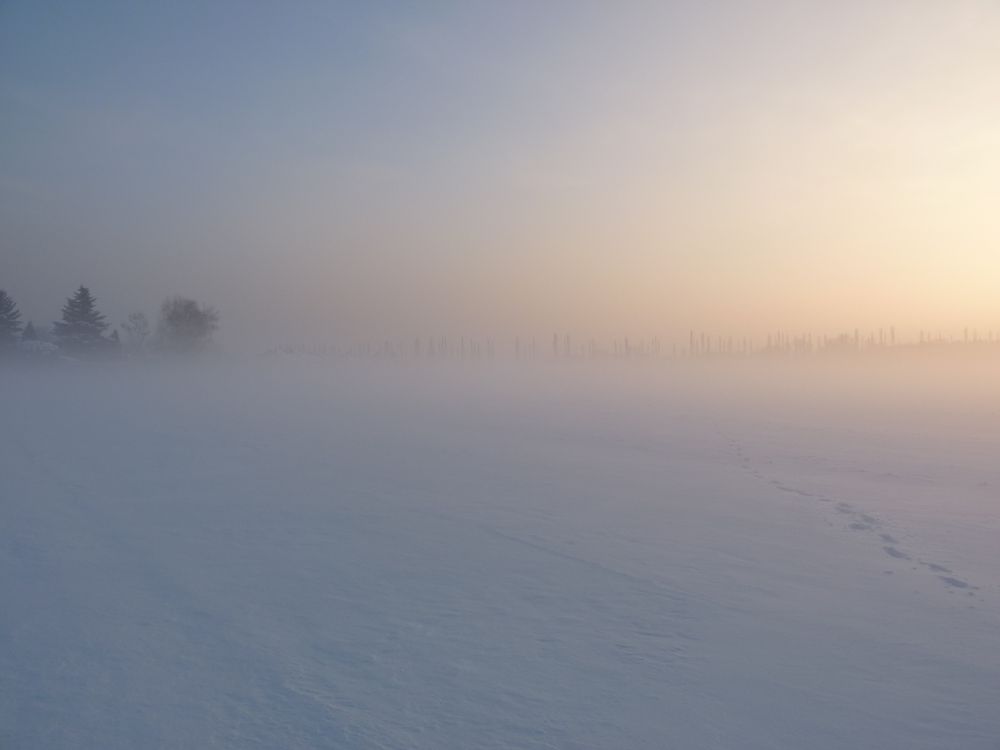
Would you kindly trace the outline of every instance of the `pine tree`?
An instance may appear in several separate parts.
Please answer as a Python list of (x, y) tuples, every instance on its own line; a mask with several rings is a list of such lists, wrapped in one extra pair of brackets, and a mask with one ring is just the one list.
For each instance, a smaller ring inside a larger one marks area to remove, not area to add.
[(0, 347), (7, 348), (15, 346), (22, 327), (21, 314), (12, 298), (4, 291), (0, 289)]
[(104, 315), (97, 310), (95, 298), (86, 287), (80, 286), (74, 295), (68, 299), (62, 310), (62, 320), (54, 323), (54, 332), (61, 346), (70, 349), (85, 350), (97, 348), (106, 342), (101, 335), (108, 326)]
[(30, 320), (25, 327), (21, 335), (22, 341), (35, 341), (39, 340), (39, 337), (32, 322)]

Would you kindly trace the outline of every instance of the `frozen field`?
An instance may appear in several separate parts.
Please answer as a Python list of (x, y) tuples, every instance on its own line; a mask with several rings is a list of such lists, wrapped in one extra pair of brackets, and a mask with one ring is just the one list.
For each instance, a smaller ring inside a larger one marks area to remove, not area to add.
[(998, 750), (1000, 735), (1000, 375), (926, 377), (915, 383), (905, 369), (879, 373), (622, 367), (530, 366), (379, 367), (276, 361), (163, 371), (139, 367), (0, 372), (4, 392), (0, 436), (0, 749), (9, 750), (178, 748), (534, 748)]

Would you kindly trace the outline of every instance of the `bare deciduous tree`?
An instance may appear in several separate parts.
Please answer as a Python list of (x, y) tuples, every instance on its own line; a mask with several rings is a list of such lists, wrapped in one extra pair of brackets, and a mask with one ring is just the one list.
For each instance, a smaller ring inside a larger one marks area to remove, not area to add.
[(128, 344), (131, 348), (139, 350), (143, 348), (151, 332), (151, 328), (147, 318), (143, 312), (133, 312), (128, 315), (127, 321), (122, 324), (122, 328), (126, 333), (128, 340)]
[(203, 350), (209, 344), (213, 332), (218, 328), (219, 314), (214, 308), (201, 305), (194, 300), (179, 296), (175, 296), (165, 300), (161, 307), (158, 329), (158, 339), (161, 347), (169, 351), (187, 353)]

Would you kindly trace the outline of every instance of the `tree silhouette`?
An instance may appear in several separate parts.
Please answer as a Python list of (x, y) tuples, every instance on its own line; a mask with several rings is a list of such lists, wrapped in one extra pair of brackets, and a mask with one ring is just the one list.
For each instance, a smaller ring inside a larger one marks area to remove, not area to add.
[(96, 299), (86, 287), (80, 286), (73, 296), (68, 299), (62, 310), (62, 319), (54, 324), (54, 331), (60, 345), (68, 349), (81, 350), (96, 349), (104, 344), (103, 332), (108, 326), (104, 316), (96, 309)]
[(21, 314), (14, 301), (4, 290), (0, 290), (0, 348), (11, 348), (15, 346), (22, 329)]
[(209, 343), (212, 333), (217, 329), (220, 315), (214, 308), (200, 305), (194, 300), (178, 296), (166, 300), (162, 305), (158, 329), (159, 343), (166, 350), (182, 353), (190, 353), (203, 349)]
[(129, 314), (126, 322), (121, 325), (124, 330), (132, 347), (138, 349), (142, 348), (150, 334), (150, 325), (145, 315), (141, 312), (134, 312)]

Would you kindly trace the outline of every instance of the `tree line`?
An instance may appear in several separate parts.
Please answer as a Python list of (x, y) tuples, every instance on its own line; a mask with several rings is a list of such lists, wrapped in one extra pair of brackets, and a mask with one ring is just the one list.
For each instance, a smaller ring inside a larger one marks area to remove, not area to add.
[(45, 330), (39, 331), (31, 320), (25, 322), (15, 300), (5, 291), (0, 288), (0, 356), (20, 356), (34, 358), (61, 356), (92, 359), (157, 352), (187, 354), (203, 351), (210, 347), (213, 333), (218, 329), (220, 317), (216, 309), (182, 296), (169, 297), (162, 303), (155, 329), (143, 312), (132, 312), (120, 326), (123, 336), (98, 309), (96, 298), (87, 287), (81, 285), (66, 301), (61, 311), (61, 317)]

